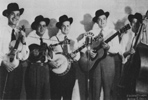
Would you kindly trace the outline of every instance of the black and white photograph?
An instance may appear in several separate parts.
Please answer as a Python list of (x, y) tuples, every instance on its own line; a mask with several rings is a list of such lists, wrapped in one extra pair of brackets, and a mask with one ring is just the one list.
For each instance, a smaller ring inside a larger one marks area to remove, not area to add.
[(148, 100), (148, 0), (0, 0), (0, 100)]

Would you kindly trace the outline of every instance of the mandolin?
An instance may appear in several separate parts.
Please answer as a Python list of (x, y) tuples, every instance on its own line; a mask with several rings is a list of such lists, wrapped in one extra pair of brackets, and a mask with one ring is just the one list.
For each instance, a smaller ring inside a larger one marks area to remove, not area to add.
[(31, 62), (36, 62), (40, 60), (42, 62), (44, 62), (46, 58), (47, 55), (49, 55), (52, 59), (53, 57), (52, 51), (54, 46), (61, 45), (67, 43), (65, 44), (69, 44), (70, 40), (65, 40), (58, 43), (54, 44), (52, 44), (49, 46), (48, 47), (46, 43), (42, 43), (41, 45), (35, 44), (33, 44), (29, 45), (30, 54), (28, 60)]

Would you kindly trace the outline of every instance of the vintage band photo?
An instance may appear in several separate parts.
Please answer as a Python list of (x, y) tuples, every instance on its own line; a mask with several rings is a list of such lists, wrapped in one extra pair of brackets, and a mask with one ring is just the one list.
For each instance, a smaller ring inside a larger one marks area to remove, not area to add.
[(0, 100), (148, 100), (148, 0), (0, 0)]

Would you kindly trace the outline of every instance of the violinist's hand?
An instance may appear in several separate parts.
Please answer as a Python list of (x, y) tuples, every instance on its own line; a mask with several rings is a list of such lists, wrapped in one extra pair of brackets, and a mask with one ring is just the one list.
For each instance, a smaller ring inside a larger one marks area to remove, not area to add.
[(21, 30), (20, 33), (22, 37), (22, 43), (26, 43), (26, 33), (25, 32)]
[(13, 64), (6, 61), (2, 61), (2, 65), (5, 66), (6, 70), (9, 72), (13, 71), (15, 69)]

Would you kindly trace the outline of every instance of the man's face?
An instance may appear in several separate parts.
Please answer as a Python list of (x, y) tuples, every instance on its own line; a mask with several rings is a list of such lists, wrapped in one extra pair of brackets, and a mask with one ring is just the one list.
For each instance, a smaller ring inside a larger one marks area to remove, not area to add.
[(106, 27), (107, 21), (107, 19), (105, 15), (102, 15), (98, 17), (97, 23), (100, 28), (102, 28)]
[(38, 24), (37, 29), (38, 30), (36, 30), (39, 35), (42, 36), (45, 32), (47, 28), (46, 23), (45, 21), (42, 21)]
[(135, 18), (133, 18), (131, 23), (132, 29), (133, 32), (137, 33), (139, 26), (138, 20)]
[(10, 12), (10, 14), (8, 16), (8, 23), (11, 25), (17, 25), (18, 22), (20, 18), (20, 11), (14, 11)]
[(64, 23), (63, 21), (61, 28), (61, 32), (66, 35), (68, 34), (70, 30), (70, 26), (71, 26), (69, 21), (65, 21)]

